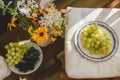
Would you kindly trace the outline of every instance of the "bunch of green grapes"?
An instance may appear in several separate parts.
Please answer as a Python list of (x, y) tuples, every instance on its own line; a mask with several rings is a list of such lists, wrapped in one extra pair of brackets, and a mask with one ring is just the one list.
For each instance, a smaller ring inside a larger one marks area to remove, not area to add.
[(101, 29), (99, 25), (96, 23), (92, 23), (94, 24), (87, 25), (83, 31), (82, 32), (80, 39), (82, 42), (82, 46), (91, 54), (98, 54), (107, 55), (111, 50), (112, 46), (112, 42), (106, 31)]
[(9, 44), (5, 46), (5, 48), (7, 51), (6, 57), (6, 61), (8, 64), (8, 65), (12, 66), (13, 64), (13, 66), (17, 64), (22, 60), (25, 53), (27, 52), (28, 48), (27, 44), (26, 43), (24, 44), (20, 44), (17, 42), (12, 43), (14, 42), (10, 42)]

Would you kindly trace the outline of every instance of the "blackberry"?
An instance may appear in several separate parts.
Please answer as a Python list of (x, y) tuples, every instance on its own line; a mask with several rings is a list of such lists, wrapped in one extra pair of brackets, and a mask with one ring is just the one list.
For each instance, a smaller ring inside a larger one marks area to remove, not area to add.
[(29, 70), (33, 70), (36, 63), (38, 62), (40, 54), (38, 50), (33, 47), (31, 47), (24, 55), (24, 57), (20, 63), (14, 66), (19, 69), (19, 71), (23, 72), (27, 72)]

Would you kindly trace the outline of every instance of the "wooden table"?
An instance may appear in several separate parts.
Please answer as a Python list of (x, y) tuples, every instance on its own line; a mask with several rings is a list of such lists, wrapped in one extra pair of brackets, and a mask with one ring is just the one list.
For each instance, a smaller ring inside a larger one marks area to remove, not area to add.
[[(41, 66), (40, 66), (38, 70), (30, 74), (24, 76), (15, 74), (16, 73), (13, 73), (7, 78), (4, 80), (11, 80), (9, 79), (14, 80), (18, 80), (20, 76), (21, 77), (27, 78), (27, 80), (35, 80), (33, 79), (38, 80), (43, 80), (44, 78), (45, 77), (52, 72), (52, 71), (58, 69), (56, 68), (60, 68), (61, 64), (61, 63), (56, 56), (58, 54), (62, 51), (63, 51), (64, 47), (64, 39), (58, 38), (58, 39), (55, 43), (51, 44), (46, 47), (44, 47), (42, 48), (43, 54), (44, 58), (43, 56), (43, 61)], [(8, 31), (4, 33), (1, 35), (0, 36), (0, 47), (1, 55), (4, 56), (5, 56), (6, 52), (4, 48), (4, 46), (10, 42), (14, 42), (19, 40), (17, 39), (22, 40), (30, 39), (29, 38), (29, 34), (27, 33), (28, 32), (19, 27), (18, 27), (12, 31)], [(51, 60), (52, 59), (54, 60), (54, 64), (47, 68), (44, 68), (44, 66), (47, 62)]]
[[(64, 39), (58, 39), (55, 43), (48, 46), (44, 48), (42, 48), (44, 55), (44, 57), (42, 65), (37, 71), (31, 74), (24, 76), (21, 77), (27, 77), (28, 79), (29, 80), (45, 80), (43, 79), (47, 74), (48, 73), (49, 73), (54, 70), (56, 70), (56, 68), (59, 68), (61, 64), (60, 63), (58, 59), (57, 60), (56, 55), (64, 49)], [(102, 7), (107, 5), (112, 1), (114, 0), (83, 0), (85, 1), (81, 0), (55, 0), (56, 4), (58, 9), (65, 8), (68, 6), (79, 7), (87, 7), (91, 8)], [(1, 35), (0, 36), (0, 51), (3, 53), (0, 53), (4, 56), (5, 54), (5, 50), (3, 49), (5, 44), (7, 44), (11, 41), (16, 41), (18, 40), (18, 36), (20, 37), (20, 41), (21, 40), (29, 39), (29, 37), (28, 33), (20, 28), (18, 28), (13, 31), (12, 32), (8, 31), (4, 33)], [(0, 21), (0, 34), (6, 30), (7, 29), (3, 27), (7, 25), (1, 24), (2, 22), (1, 23), (2, 19), (4, 23), (5, 20), (6, 24), (9, 20), (8, 17), (10, 16), (5, 17), (7, 18), (1, 18)], [(51, 69), (51, 67), (46, 69), (44, 69), (44, 65), (51, 59), (52, 59), (52, 57), (55, 62), (57, 61), (53, 67), (53, 64)], [(18, 77), (22, 75), (18, 75), (14, 73), (12, 73), (9, 77), (4, 80), (18, 80)], [(60, 80), (71, 80), (68, 78), (63, 78)], [(61, 76), (64, 77), (64, 74)]]

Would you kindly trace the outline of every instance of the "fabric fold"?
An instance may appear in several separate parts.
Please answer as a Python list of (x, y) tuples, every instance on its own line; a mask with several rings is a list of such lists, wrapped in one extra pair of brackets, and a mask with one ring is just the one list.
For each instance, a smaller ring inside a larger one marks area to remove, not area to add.
[(103, 8), (77, 8), (69, 7), (68, 18), (68, 29), (65, 34), (65, 67), (67, 75), (72, 78), (104, 78), (120, 76), (120, 45), (118, 49), (118, 50), (115, 55), (111, 58), (105, 61), (99, 62), (97, 62), (91, 61), (82, 56), (77, 50), (74, 43), (74, 36), (79, 27), (85, 23), (91, 21), (101, 21), (106, 23), (112, 27), (117, 34), (120, 43), (120, 27), (119, 29), (120, 24), (120, 20), (119, 16), (120, 12), (120, 9), (115, 8), (111, 9)]

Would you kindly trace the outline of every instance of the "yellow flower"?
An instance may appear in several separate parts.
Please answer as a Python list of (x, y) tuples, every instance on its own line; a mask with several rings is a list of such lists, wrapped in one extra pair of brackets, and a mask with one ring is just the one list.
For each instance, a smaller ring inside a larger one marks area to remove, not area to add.
[(22, 79), (20, 76), (19, 79), (22, 80), (28, 80), (25, 78)]
[(55, 37), (60, 36), (62, 35), (61, 31), (54, 31), (54, 35)]
[(50, 8), (46, 8), (46, 11), (50, 12), (48, 11), (53, 11), (55, 9), (51, 7)]
[(13, 23), (18, 19), (16, 17), (12, 17), (11, 22)]
[(44, 27), (40, 27), (33, 32), (35, 33), (33, 33), (31, 38), (39, 44), (42, 42), (43, 42), (48, 39), (48, 33), (47, 35), (48, 29)]
[(52, 37), (50, 37), (49, 45), (50, 44), (52, 43), (55, 42), (56, 38)]
[(34, 31), (31, 25), (28, 29), (28, 32), (31, 36)]
[(55, 24), (54, 25), (60, 29), (61, 27), (61, 26), (59, 22), (55, 22)]
[(61, 30), (56, 30), (55, 28), (51, 28), (50, 30), (50, 34), (54, 36), (55, 37), (62, 36), (63, 31)]
[(18, 18), (12, 17), (10, 24), (9, 22), (8, 25), (9, 30), (12, 30), (12, 27), (16, 27), (15, 22), (17, 19)]

